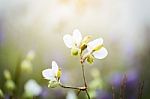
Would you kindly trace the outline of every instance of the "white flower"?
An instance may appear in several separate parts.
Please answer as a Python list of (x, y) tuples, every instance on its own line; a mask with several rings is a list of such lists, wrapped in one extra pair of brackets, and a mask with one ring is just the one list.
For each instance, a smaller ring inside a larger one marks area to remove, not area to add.
[(63, 38), (65, 44), (68, 48), (72, 48), (75, 47), (79, 48), (80, 44), (81, 44), (82, 36), (79, 30), (77, 29), (76, 29), (73, 31), (73, 35), (72, 36), (68, 34), (66, 34)]
[(26, 83), (24, 87), (26, 97), (30, 97), (37, 96), (42, 92), (42, 87), (34, 80), (32, 79), (27, 82)]
[(103, 59), (104, 58), (108, 55), (108, 51), (107, 50), (103, 45), (103, 39), (102, 38), (98, 38), (98, 39), (92, 41), (87, 44), (87, 48), (88, 52), (92, 54), (95, 58), (99, 59)]
[(58, 66), (56, 62), (54, 61), (52, 61), (52, 69), (46, 69), (42, 71), (42, 74), (45, 79), (52, 81), (58, 81), (61, 75), (61, 71)]

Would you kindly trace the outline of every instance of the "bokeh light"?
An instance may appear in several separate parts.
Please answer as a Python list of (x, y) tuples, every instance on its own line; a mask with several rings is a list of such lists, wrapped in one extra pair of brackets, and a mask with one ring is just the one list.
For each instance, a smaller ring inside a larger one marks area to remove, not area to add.
[[(24, 86), (26, 82), (30, 79), (34, 79), (42, 88), (42, 93), (36, 98), (41, 99), (69, 99), (66, 97), (71, 97), (70, 94), (75, 99), (75, 92), (66, 89), (58, 88), (55, 89), (47, 88), (48, 82), (42, 78), (42, 70), (47, 68), (51, 68), (51, 63), (54, 59), (58, 64), (62, 71), (62, 75), (61, 79), (63, 83), (74, 86), (80, 86), (83, 84), (81, 75), (82, 75), (79, 57), (72, 57), (70, 53), (70, 49), (66, 47), (63, 41), (63, 36), (66, 34), (71, 34), (74, 29), (79, 29), (84, 36), (90, 34), (93, 36), (93, 39), (101, 37), (104, 39), (104, 44), (107, 49), (109, 54), (105, 59), (101, 60), (95, 60), (93, 65), (86, 64), (85, 68), (86, 72), (87, 81), (89, 85), (93, 83), (99, 86), (100, 83), (101, 87), (95, 88), (91, 88), (91, 94), (94, 90), (94, 94), (96, 99), (111, 99), (112, 95), (111, 88), (112, 84), (115, 87), (117, 95), (119, 95), (119, 89), (123, 78), (126, 73), (127, 79), (127, 91), (126, 93), (127, 99), (135, 99), (136, 95), (136, 88), (138, 88), (138, 84), (144, 80), (143, 99), (147, 99), (150, 97), (149, 93), (150, 87), (149, 88), (150, 81), (149, 77), (150, 73), (148, 68), (150, 64), (149, 58), (150, 52), (150, 21), (149, 0), (79, 0), (12, 0), (14, 1), (6, 0), (0, 0), (0, 88), (6, 96), (4, 97), (9, 97), (9, 91), (11, 90), (6, 90), (5, 86), (6, 82), (6, 79), (3, 74), (5, 70), (9, 71), (11, 75), (11, 80), (15, 80), (18, 85), (17, 85), (14, 93), (21, 98), (23, 98)], [(99, 77), (93, 77), (93, 74), (91, 72), (92, 69), (97, 69), (99, 73)], [(22, 62), (24, 62), (24, 70), (17, 69), (19, 64)], [(81, 93), (78, 98), (81, 99), (86, 99), (84, 93)], [(27, 60), (27, 54), (30, 53), (31, 60)], [(35, 54), (32, 57), (33, 52)]]

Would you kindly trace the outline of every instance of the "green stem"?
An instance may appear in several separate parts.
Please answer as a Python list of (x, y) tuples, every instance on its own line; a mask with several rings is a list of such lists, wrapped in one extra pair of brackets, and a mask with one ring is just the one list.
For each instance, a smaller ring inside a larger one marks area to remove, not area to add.
[[(87, 90), (87, 85), (85, 75), (84, 66), (83, 62), (84, 64), (85, 59), (83, 60), (81, 60), (82, 70), (82, 72), (84, 84), (86, 88), (86, 90), (83, 90), (86, 92), (88, 99), (90, 99), (90, 96)], [(81, 57), (81, 59), (82, 59), (82, 58)]]
[(64, 88), (66, 88), (78, 90), (85, 91), (86, 89), (86, 87), (78, 87), (66, 86), (60, 83), (59, 84), (60, 86)]
[(85, 90), (87, 95), (88, 99), (90, 99), (90, 96), (87, 90), (88, 89)]
[(87, 85), (85, 75), (84, 67), (83, 63), (81, 63), (82, 65), (82, 71), (83, 79), (85, 87), (87, 87)]

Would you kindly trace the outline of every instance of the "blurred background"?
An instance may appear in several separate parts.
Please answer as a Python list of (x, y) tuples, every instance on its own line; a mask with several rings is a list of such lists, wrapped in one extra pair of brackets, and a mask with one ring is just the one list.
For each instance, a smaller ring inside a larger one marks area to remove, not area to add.
[[(112, 99), (112, 92), (111, 87), (114, 86), (116, 97), (119, 97), (119, 89), (124, 75), (126, 74), (127, 78), (126, 95), (127, 99), (137, 99), (137, 90), (140, 82), (144, 80), (143, 99), (147, 99), (150, 98), (149, 90), (150, 92), (150, 79), (149, 77), (150, 73), (149, 69), (150, 61), (150, 12), (149, 10), (150, 0), (0, 0), (0, 91), (0, 95), (1, 95), (8, 99), (15, 93), (20, 98), (25, 96), (26, 91), (25, 84), (31, 79), (38, 84), (36, 87), (42, 91), (32, 93), (39, 93), (33, 95), (40, 99), (77, 99), (76, 93), (75, 91), (58, 87), (53, 89), (47, 87), (48, 81), (44, 80), (41, 74), (43, 69), (51, 68), (51, 63), (54, 59), (62, 69), (62, 75), (61, 80), (65, 85), (78, 86), (82, 86), (83, 84), (81, 68), (79, 61), (79, 57), (75, 57), (71, 56), (70, 51), (65, 45), (63, 41), (63, 36), (66, 34), (71, 34), (75, 28), (79, 29), (84, 36), (90, 34), (92, 35), (94, 39), (101, 37), (104, 39), (104, 44), (109, 53), (105, 59), (101, 60), (95, 60), (94, 65), (85, 65), (87, 82), (90, 87), (89, 92), (92, 98), (97, 99)], [(85, 93), (80, 93), (78, 99), (86, 99)]]

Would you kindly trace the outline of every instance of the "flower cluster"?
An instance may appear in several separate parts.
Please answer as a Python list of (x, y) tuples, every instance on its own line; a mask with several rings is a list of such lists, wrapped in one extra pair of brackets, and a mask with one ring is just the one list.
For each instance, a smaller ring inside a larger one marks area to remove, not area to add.
[[(76, 29), (74, 30), (72, 35), (68, 34), (64, 35), (63, 39), (66, 46), (71, 49), (71, 55), (75, 56), (80, 55), (81, 61), (80, 59), (81, 63), (81, 64), (85, 62), (86, 61), (90, 64), (92, 64), (94, 62), (94, 58), (101, 59), (102, 59), (106, 57), (108, 53), (106, 48), (104, 47), (103, 40), (102, 38), (99, 38), (92, 41), (90, 41), (92, 37), (89, 35), (86, 36), (82, 38), (82, 36), (79, 30), (77, 29)], [(52, 68), (50, 69), (46, 69), (42, 71), (42, 74), (45, 79), (49, 80), (49, 82), (48, 87), (49, 87), (53, 88), (58, 86), (59, 84), (61, 87), (60, 79), (62, 72), (61, 74), (61, 69), (60, 69), (55, 61), (52, 61)]]
[(93, 64), (94, 58), (101, 59), (105, 58), (107, 56), (108, 52), (106, 48), (104, 47), (103, 40), (102, 38), (94, 39), (96, 40), (90, 41), (90, 40), (92, 37), (90, 35), (86, 36), (82, 39), (82, 36), (79, 30), (77, 29), (76, 28), (73, 32), (73, 35), (72, 36), (68, 34), (63, 37), (64, 42), (67, 47), (70, 48), (71, 48), (71, 54), (75, 56), (79, 54), (82, 55), (84, 50), (86, 52), (83, 56), (82, 59), (83, 57), (83, 61), (87, 60), (87, 62), (91, 64), (92, 62)]

